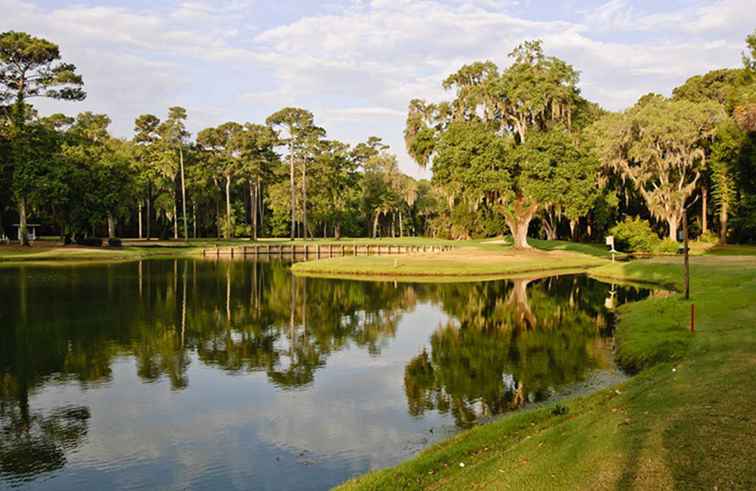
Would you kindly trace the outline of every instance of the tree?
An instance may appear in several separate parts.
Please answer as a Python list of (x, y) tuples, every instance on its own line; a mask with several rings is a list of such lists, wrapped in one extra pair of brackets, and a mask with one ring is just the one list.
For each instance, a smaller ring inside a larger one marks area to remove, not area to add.
[(756, 29), (752, 34), (748, 35), (746, 39), (747, 48), (748, 52), (742, 54), (744, 66), (748, 69), (752, 71), (756, 71)]
[(247, 176), (250, 199), (250, 213), (251, 237), (253, 241), (258, 239), (258, 219), (263, 201), (262, 190), (264, 181), (268, 180), (272, 174), (272, 167), (278, 158), (274, 151), (274, 146), (276, 142), (276, 136), (272, 129), (263, 125), (247, 123), (237, 135), (237, 140), (235, 144), (238, 150), (241, 161), (241, 172)]
[(184, 239), (188, 241), (188, 228), (186, 204), (186, 191), (184, 161), (184, 150), (185, 140), (189, 135), (184, 123), (187, 117), (186, 109), (176, 106), (169, 108), (169, 115), (165, 122), (160, 125), (157, 130), (169, 148), (176, 149), (178, 154), (178, 165), (182, 199), (182, 210), (184, 230)]
[[(542, 203), (538, 196), (528, 195), (528, 190), (537, 189), (527, 182), (531, 163), (521, 158), (507, 163), (508, 149), (524, 144), (530, 131), (546, 131), (559, 124), (570, 130), (572, 125), (573, 114), (582, 100), (577, 89), (578, 73), (561, 59), (544, 56), (541, 41), (531, 41), (516, 47), (510, 55), (514, 63), (500, 74), (492, 62), (479, 62), (464, 66), (444, 81), (444, 88), (456, 91), (453, 102), (435, 105), (416, 100), (410, 103), (405, 139), (409, 153), (421, 165), (433, 164), (434, 181), (441, 184), (451, 205), (458, 199), (469, 209), (476, 209), (480, 206), (496, 210), (504, 216), (516, 248), (528, 248), (527, 233), (530, 222)], [(482, 178), (465, 169), (465, 161), (476, 160), (475, 167), (486, 177)], [(446, 168), (436, 177), (439, 165)]]
[[(139, 181), (144, 183), (146, 187), (145, 197), (146, 209), (146, 236), (149, 241), (151, 237), (151, 231), (153, 196), (153, 190), (155, 183), (159, 177), (156, 161), (158, 160), (158, 144), (159, 138), (158, 129), (161, 120), (152, 114), (143, 114), (136, 118), (134, 130), (135, 134), (133, 141), (137, 146), (135, 153), (136, 174)], [(141, 211), (141, 199), (138, 205), (140, 228), (142, 220)]]
[(225, 236), (228, 240), (233, 237), (233, 229), (234, 221), (231, 204), (231, 190), (232, 180), (242, 169), (240, 149), (241, 135), (243, 128), (240, 124), (233, 122), (227, 122), (215, 128), (204, 129), (197, 135), (197, 143), (213, 156), (214, 165), (218, 173), (223, 176), (225, 183), (226, 215), (225, 226)]
[(686, 202), (695, 189), (706, 161), (706, 146), (715, 133), (717, 125), (725, 116), (721, 105), (713, 102), (696, 102), (668, 100), (658, 95), (638, 101), (634, 107), (623, 113), (609, 115), (595, 124), (592, 129), (596, 145), (602, 163), (632, 183), (643, 198), (652, 215), (667, 222), (670, 240), (677, 240), (677, 231)]
[(548, 239), (556, 239), (557, 219), (562, 215), (568, 218), (572, 240), (576, 239), (576, 226), (579, 219), (587, 215), (599, 196), (598, 177), (599, 163), (592, 152), (575, 136), (561, 126), (545, 132), (534, 131), (525, 143), (516, 147), (512, 153), (511, 159), (526, 163), (527, 167), (525, 172), (519, 171), (518, 187), (522, 189), (524, 194), (535, 198), (544, 206), (544, 226)]
[[(314, 126), (314, 118), (311, 112), (300, 108), (287, 107), (269, 116), (266, 120), (266, 124), (277, 131), (279, 142), (288, 147), (288, 156), (290, 171), (291, 218), (290, 237), (293, 241), (296, 236), (296, 196), (295, 173), (295, 158), (304, 145), (308, 138), (311, 138)], [(306, 211), (303, 211), (304, 225), (304, 236), (306, 239)], [(305, 192), (306, 194), (306, 183), (303, 183)], [(307, 210), (305, 204), (302, 210)]]
[[(0, 106), (12, 101), (11, 161), (13, 166), (21, 172), (24, 165), (28, 164), (21, 139), (28, 118), (27, 101), (32, 98), (41, 97), (53, 99), (79, 101), (84, 99), (86, 95), (82, 88), (83, 82), (74, 65), (60, 61), (60, 54), (58, 46), (44, 39), (33, 37), (26, 33), (10, 31), (0, 34)], [(16, 193), (18, 204), (21, 243), (26, 246), (30, 245), (28, 237), (26, 195), (19, 188)]]

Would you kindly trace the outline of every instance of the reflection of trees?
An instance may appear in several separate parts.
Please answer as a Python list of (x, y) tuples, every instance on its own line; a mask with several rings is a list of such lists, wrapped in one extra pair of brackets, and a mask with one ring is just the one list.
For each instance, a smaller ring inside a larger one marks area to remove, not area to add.
[(444, 310), (457, 319), (438, 329), (432, 336), (430, 355), (426, 350), (410, 361), (405, 369), (405, 389), (410, 414), (419, 415), (428, 410), (437, 410), (443, 413), (451, 412), (459, 426), (467, 427), (479, 417), (498, 414), (522, 406), (525, 402), (544, 400), (555, 387), (579, 381), (589, 370), (605, 363), (599, 349), (601, 335), (607, 327), (603, 299), (608, 287), (581, 277), (562, 277), (535, 281), (519, 280), (484, 283), (445, 288), (440, 295)]
[[(1, 398), (0, 403), (0, 476), (9, 476), (15, 481), (31, 480), (40, 473), (52, 471), (64, 467), (66, 460), (66, 452), (78, 447), (86, 435), (90, 416), (88, 407), (69, 407), (57, 408), (45, 415), (40, 412), (29, 412), (28, 404)], [(3, 385), (13, 384), (7, 380), (3, 380)]]
[[(377, 356), (395, 335), (400, 317), (419, 302), (434, 302), (455, 319), (432, 335), (429, 350), (410, 362), (405, 371), (405, 387), (411, 414), (433, 409), (454, 414), (460, 425), (466, 425), (482, 414), (496, 414), (518, 406), (526, 399), (543, 398), (551, 388), (577, 379), (601, 361), (592, 342), (608, 328), (607, 311), (602, 307), (607, 291), (581, 277), (525, 281), (435, 285), (397, 285), (386, 282), (359, 282), (293, 278), (286, 265), (243, 262), (149, 261), (139, 263), (55, 269), (53, 274), (46, 268), (0, 269), (0, 384), (1, 472), (23, 475), (31, 472), (26, 456), (37, 453), (41, 471), (63, 465), (65, 452), (79, 444), (86, 433), (88, 408), (61, 408), (44, 411), (30, 407), (30, 394), (50, 383), (75, 382), (85, 389), (110, 381), (115, 357), (133, 357), (139, 377), (147, 381), (167, 380), (174, 391), (189, 385), (187, 371), (194, 356), (203, 364), (236, 373), (259, 372), (279, 387), (296, 388), (310, 384), (334, 352), (355, 347)], [(616, 297), (621, 304), (627, 294), (620, 290)]]

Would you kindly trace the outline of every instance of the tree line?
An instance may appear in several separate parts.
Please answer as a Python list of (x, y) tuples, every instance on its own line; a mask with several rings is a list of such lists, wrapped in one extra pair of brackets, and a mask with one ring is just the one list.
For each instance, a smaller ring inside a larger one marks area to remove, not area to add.
[(465, 65), (443, 81), (443, 87), (455, 93), (452, 100), (433, 103), (418, 99), (410, 101), (405, 131), (406, 148), (417, 163), (433, 168), (433, 184), (443, 197), (438, 223), (443, 222), (448, 236), (464, 238), (510, 231), (516, 247), (528, 247), (527, 237), (535, 233), (552, 240), (561, 236), (599, 240), (613, 224), (633, 216), (650, 219), (657, 232), (676, 242), (684, 208), (698, 214), (694, 229), (705, 238), (712, 234), (711, 212), (716, 208), (718, 240), (753, 241), (756, 236), (756, 175), (753, 163), (756, 151), (756, 32), (746, 39), (749, 52), (743, 54), (743, 68), (715, 70), (689, 79), (668, 98), (657, 94), (645, 94), (630, 109), (612, 114), (582, 96), (578, 87), (579, 73), (565, 61), (545, 55), (540, 41), (525, 42), (511, 51), (511, 63), (504, 71), (488, 60)]
[(9, 235), (9, 219), (17, 218), (22, 242), (28, 244), (28, 217), (53, 226), (65, 240), (85, 240), (106, 231), (110, 239), (122, 234), (148, 238), (247, 237), (273, 236), (312, 237), (425, 234), (434, 195), (429, 181), (418, 181), (402, 173), (388, 146), (375, 136), (354, 146), (327, 137), (326, 130), (316, 125), (313, 114), (305, 109), (288, 107), (269, 116), (264, 122), (229, 122), (199, 131), (194, 140), (186, 127), (187, 111), (181, 107), (169, 107), (165, 118), (146, 113), (135, 118), (133, 138), (115, 138), (109, 131), (110, 117), (85, 111), (73, 117), (62, 114), (39, 115), (31, 103), (36, 97), (80, 102), (85, 98), (84, 83), (75, 66), (62, 61), (58, 46), (25, 33), (8, 32), (0, 35), (0, 159), (2, 163), (2, 193), (0, 197), (0, 229)]
[(186, 127), (187, 110), (171, 106), (163, 118), (148, 113), (135, 118), (133, 138), (116, 138), (109, 133), (110, 117), (85, 111), (73, 117), (62, 114), (40, 116), (31, 103), (37, 98), (79, 101), (85, 99), (84, 82), (74, 65), (63, 61), (57, 45), (25, 33), (7, 32), (0, 35), (0, 233), (12, 234), (9, 226), (17, 218), (22, 243), (28, 244), (28, 217), (53, 227), (63, 239), (83, 241), (103, 234), (152, 238), (316, 237), (425, 235), (458, 239), (511, 233), (515, 247), (528, 247), (528, 237), (600, 240), (614, 225), (638, 216), (657, 232), (675, 242), (685, 208), (696, 217), (690, 227), (701, 237), (743, 242), (756, 239), (756, 41), (756, 32), (747, 38), (742, 68), (721, 69), (690, 78), (669, 97), (647, 94), (625, 111), (612, 113), (581, 96), (578, 71), (567, 62), (545, 54), (541, 41), (528, 41), (514, 49), (505, 70), (488, 60), (465, 65), (443, 81), (443, 87), (454, 94), (450, 101), (432, 102), (416, 99), (410, 101), (404, 134), (407, 151), (416, 162), (433, 170), (432, 180), (416, 180), (399, 171), (396, 157), (378, 136), (353, 146), (329, 138), (310, 111), (287, 106), (261, 122), (229, 122), (199, 131), (194, 139)]

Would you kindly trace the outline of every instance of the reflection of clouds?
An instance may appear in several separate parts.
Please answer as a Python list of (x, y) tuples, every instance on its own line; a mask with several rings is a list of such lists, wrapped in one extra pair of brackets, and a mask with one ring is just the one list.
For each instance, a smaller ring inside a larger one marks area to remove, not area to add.
[(119, 357), (112, 365), (112, 381), (109, 386), (87, 391), (75, 383), (50, 386), (36, 396), (33, 405), (45, 406), (71, 400), (92, 407), (90, 438), (70, 459), (65, 473), (59, 479), (117, 485), (158, 487), (217, 486), (246, 489), (252, 481), (262, 489), (290, 487), (307, 487), (307, 479), (331, 479), (328, 485), (341, 481), (346, 476), (397, 462), (427, 443), (427, 428), (448, 423), (447, 418), (431, 413), (421, 420), (408, 416), (402, 382), (404, 364), (427, 344), (431, 333), (447, 317), (435, 307), (425, 304), (400, 318), (397, 338), (391, 338), (379, 356), (366, 356), (367, 350), (351, 343), (329, 356), (327, 365), (319, 370), (314, 383), (303, 390), (281, 391), (271, 386), (265, 373), (238, 374), (233, 376), (222, 370), (209, 368), (194, 357), (186, 375), (191, 383), (186, 391), (172, 391), (166, 377), (146, 384), (137, 375), (136, 361)]

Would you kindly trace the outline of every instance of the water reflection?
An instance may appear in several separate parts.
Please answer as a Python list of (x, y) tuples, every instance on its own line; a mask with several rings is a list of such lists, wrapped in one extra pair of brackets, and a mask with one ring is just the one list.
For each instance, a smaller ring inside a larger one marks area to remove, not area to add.
[[(558, 387), (580, 380), (593, 369), (607, 367), (613, 305), (648, 295), (648, 291), (613, 287), (579, 276), (466, 284), (403, 284), (292, 278), (285, 264), (178, 260), (65, 268), (28, 267), (0, 269), (0, 485), (27, 482), (41, 475), (89, 475), (92, 463), (129, 474), (136, 487), (184, 488), (204, 478), (209, 486), (246, 487), (229, 482), (231, 474), (257, 479), (264, 487), (327, 487), (371, 467), (394, 463), (403, 454), (395, 448), (400, 441), (427, 441), (421, 434), (431, 425), (451, 423), (466, 428), (482, 416), (499, 414), (547, 397)], [(144, 459), (172, 470), (183, 464), (168, 448), (199, 446), (204, 439), (193, 430), (154, 426), (154, 405), (164, 387), (196, 405), (193, 409), (177, 403), (166, 408), (168, 419), (196, 421), (197, 414), (249, 434), (247, 442), (216, 441), (212, 458), (225, 475), (209, 473), (206, 467), (189, 466), (186, 477), (154, 482), (122, 462)], [(133, 434), (156, 440), (151, 450), (111, 448), (111, 441), (121, 440), (124, 423)], [(281, 458), (305, 451), (320, 455), (322, 464), (288, 463), (291, 482), (281, 483)], [(229, 377), (264, 377), (265, 385), (247, 383), (248, 399), (238, 402)], [(255, 465), (222, 457), (229, 453), (260, 457)], [(123, 382), (131, 369), (141, 383), (138, 387)], [(348, 418), (355, 422), (352, 430), (334, 431), (334, 425), (348, 427)], [(81, 461), (69, 462), (76, 451), (82, 454)], [(119, 456), (103, 457), (103, 448)]]

